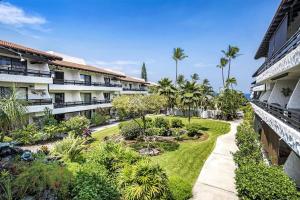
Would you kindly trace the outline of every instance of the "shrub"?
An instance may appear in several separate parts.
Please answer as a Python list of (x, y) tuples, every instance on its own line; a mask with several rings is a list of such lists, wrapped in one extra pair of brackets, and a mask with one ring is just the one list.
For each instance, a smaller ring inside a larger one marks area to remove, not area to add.
[(297, 193), (295, 183), (290, 180), (288, 176), (284, 173), (282, 169), (275, 167), (269, 167), (263, 164), (251, 164), (240, 167), (236, 171), (236, 187), (239, 195), (241, 199), (265, 199), (288, 200), (299, 199), (300, 196)]
[(122, 145), (111, 142), (108, 142), (95, 149), (91, 152), (90, 153), (88, 159), (87, 157), (87, 162), (92, 162), (98, 165), (103, 165), (109, 172), (109, 174), (115, 175), (115, 173), (119, 171), (121, 169), (126, 165), (131, 165), (135, 163), (142, 158), (141, 157), (137, 152), (136, 152), (122, 146)]
[(192, 124), (188, 124), (187, 127), (187, 131), (188, 131), (187, 133), (189, 137), (193, 137), (201, 134), (201, 130), (202, 128), (201, 124), (197, 123), (190, 123)]
[(55, 144), (53, 149), (51, 152), (51, 154), (56, 156), (60, 156), (65, 160), (75, 161), (81, 158), (81, 153), (84, 148), (85, 148), (84, 141), (84, 140), (78, 137), (76, 139), (70, 136), (68, 137), (63, 139), (63, 140), (56, 143)]
[(70, 185), (72, 176), (70, 172), (64, 167), (59, 165), (56, 163), (52, 163), (46, 164), (39, 161), (34, 161), (30, 166), (24, 167), (22, 172), (18, 175), (13, 183), (13, 187), (16, 193), (16, 199), (21, 199), (27, 195), (32, 195), (36, 197), (36, 199), (41, 199), (42, 195), (45, 190), (51, 190), (55, 195), (61, 199), (67, 199), (68, 195), (68, 189)]
[(48, 108), (45, 108), (44, 113), (41, 119), (42, 126), (53, 125), (57, 125), (58, 123), (56, 119), (55, 120), (53, 113), (52, 115), (52, 111)]
[(75, 116), (62, 123), (63, 128), (70, 134), (74, 136), (82, 136), (84, 129), (88, 128), (90, 123), (88, 119), (86, 117), (82, 116)]
[(151, 128), (147, 128), (145, 132), (145, 135), (148, 136), (161, 135), (162, 129), (160, 128), (153, 127)]
[(171, 120), (171, 127), (174, 128), (180, 128), (184, 127), (184, 125), (181, 119), (179, 119), (175, 118)]
[(48, 155), (50, 152), (49, 148), (46, 146), (41, 146), (40, 148), (40, 152), (45, 153), (43, 154)]
[(110, 179), (107, 173), (107, 170), (102, 166), (96, 165), (93, 163), (87, 163), (82, 166), (77, 174), (73, 183), (74, 185), (72, 191), (72, 195), (74, 200), (99, 200), (97, 199), (106, 200), (110, 200), (119, 199), (119, 194), (116, 187)]
[(64, 132), (64, 130), (60, 127), (62, 126), (56, 125), (46, 125), (45, 127), (44, 125), (43, 131), (47, 139), (55, 138), (56, 137), (60, 134)]
[(169, 121), (169, 120), (163, 117), (156, 117), (154, 120), (153, 125), (158, 128), (163, 128), (167, 129), (170, 128)]
[(39, 132), (38, 127), (34, 124), (29, 124), (22, 129), (20, 129), (13, 131), (11, 137), (12, 135), (13, 140), (14, 140), (23, 144), (32, 144), (39, 140), (43, 139), (43, 137), (42, 133)]
[(172, 191), (172, 196), (174, 199), (178, 199), (183, 200), (190, 199), (192, 196), (192, 185), (181, 178), (177, 176), (172, 176), (169, 178), (169, 182), (171, 193)]
[[(128, 124), (135, 123), (138, 125), (139, 123), (141, 127), (143, 123), (141, 119), (136, 119), (134, 120), (133, 120), (122, 122), (119, 124), (119, 129), (122, 129), (122, 127)], [(146, 128), (152, 128), (153, 126), (153, 122), (152, 118), (146, 118)]]
[(137, 200), (160, 199), (166, 199), (170, 198), (170, 191), (168, 185), (168, 181), (167, 176), (164, 170), (158, 165), (150, 162), (146, 160), (143, 160), (133, 165), (126, 165), (121, 171), (117, 179), (118, 185), (120, 189), (123, 198), (126, 199)]
[(137, 123), (132, 121), (132, 122), (124, 124), (120, 127), (122, 127), (120, 133), (126, 140), (131, 140), (136, 138), (141, 134), (142, 130), (141, 128)]
[(151, 148), (156, 148), (160, 150), (161, 151), (174, 151), (178, 149), (179, 148), (179, 144), (177, 142), (169, 141), (157, 141), (155, 142), (149, 142), (151, 143), (145, 142), (138, 142), (131, 145), (129, 146), (137, 150), (141, 150), (141, 149), (150, 147)]
[(92, 124), (97, 126), (100, 125), (106, 124), (109, 118), (109, 116), (102, 115), (99, 113), (96, 112), (92, 114), (91, 121)]

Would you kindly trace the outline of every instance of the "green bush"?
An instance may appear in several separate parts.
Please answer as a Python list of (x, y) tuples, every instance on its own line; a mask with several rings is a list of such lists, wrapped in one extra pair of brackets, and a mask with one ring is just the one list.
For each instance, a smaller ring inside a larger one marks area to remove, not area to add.
[(104, 166), (109, 172), (109, 174), (114, 175), (121, 169), (126, 165), (131, 165), (135, 163), (141, 159), (142, 157), (136, 152), (122, 146), (122, 145), (111, 142), (108, 142), (91, 151), (87, 159), (87, 162), (95, 163), (95, 164)]
[(83, 136), (84, 130), (88, 128), (89, 128), (90, 121), (85, 117), (83, 116), (76, 116), (71, 118), (66, 121), (62, 122), (62, 127), (63, 127), (65, 131), (74, 136)]
[[(128, 124), (134, 123), (139, 124), (141, 125), (139, 126), (143, 126), (143, 123), (141, 119), (134, 119), (136, 120), (125, 121), (120, 123), (119, 125), (119, 129), (122, 129), (122, 127)], [(152, 128), (153, 126), (153, 120), (150, 118), (146, 118), (146, 128)]]
[(79, 137), (75, 138), (74, 138), (70, 136), (58, 142), (56, 142), (51, 152), (52, 155), (59, 156), (63, 158), (64, 160), (77, 161), (81, 159), (81, 153), (84, 149), (85, 147), (84, 143), (85, 141)]
[(124, 124), (120, 127), (122, 127), (120, 133), (126, 140), (131, 140), (136, 138), (141, 134), (142, 130), (142, 129), (136, 122), (132, 121), (129, 123)]
[(130, 145), (130, 147), (134, 148), (136, 150), (141, 150), (141, 149), (150, 147), (151, 148), (156, 148), (160, 150), (161, 151), (174, 151), (178, 149), (179, 147), (179, 143), (171, 141), (157, 141), (155, 142), (149, 142), (151, 143), (145, 142), (138, 142)]
[(256, 199), (262, 199), (269, 200), (267, 199), (286, 200), (295, 200), (300, 198), (299, 194), (297, 192), (295, 183), (284, 173), (282, 169), (275, 167), (270, 167), (263, 164), (248, 164), (250, 165), (245, 165), (241, 167), (236, 170), (236, 187), (239, 195), (241, 199), (253, 200)]
[(196, 123), (190, 123), (192, 124), (188, 124), (187, 127), (186, 126), (188, 133), (187, 131), (187, 135), (190, 137), (193, 137), (199, 135), (201, 135), (201, 129), (204, 128), (200, 125), (202, 124)]
[(123, 199), (139, 200), (160, 199), (170, 199), (170, 192), (168, 184), (168, 179), (166, 174), (164, 170), (158, 165), (150, 162), (146, 160), (143, 160), (133, 165), (127, 165), (121, 170), (117, 179), (118, 185), (120, 189)]
[(43, 127), (43, 132), (47, 138), (48, 139), (56, 138), (59, 134), (64, 133), (63, 127), (62, 129), (61, 126), (57, 124), (58, 125), (47, 125)]
[(154, 127), (168, 129), (170, 128), (169, 120), (163, 117), (157, 117), (155, 118), (153, 123)]
[(43, 134), (39, 131), (37, 126), (33, 123), (34, 124), (29, 124), (22, 129), (19, 129), (12, 132), (11, 135), (13, 139), (14, 140), (20, 143), (25, 144), (32, 144), (40, 140), (44, 139), (44, 138)]
[(145, 135), (148, 136), (161, 135), (162, 129), (160, 128), (153, 127), (151, 128), (147, 128), (145, 132)]
[(92, 114), (91, 120), (91, 124), (96, 125), (96, 126), (106, 124), (109, 118), (109, 116), (103, 115), (102, 115), (99, 113), (96, 112)]
[(110, 179), (106, 169), (102, 166), (96, 165), (93, 163), (87, 163), (80, 167), (79, 171), (76, 175), (73, 184), (72, 195), (74, 200), (110, 200), (119, 199), (119, 194), (115, 185)]
[(184, 127), (183, 121), (181, 119), (173, 118), (175, 119), (171, 119), (171, 127), (174, 128), (180, 128)]
[(37, 199), (41, 199), (42, 194), (46, 190), (50, 190), (60, 199), (67, 199), (69, 190), (68, 190), (72, 180), (72, 174), (64, 167), (56, 163), (52, 163), (46, 164), (39, 161), (34, 161), (30, 166), (24, 167), (20, 174), (16, 178), (13, 183), (13, 188), (16, 195), (15, 196), (16, 199), (21, 199), (27, 195), (33, 195)]

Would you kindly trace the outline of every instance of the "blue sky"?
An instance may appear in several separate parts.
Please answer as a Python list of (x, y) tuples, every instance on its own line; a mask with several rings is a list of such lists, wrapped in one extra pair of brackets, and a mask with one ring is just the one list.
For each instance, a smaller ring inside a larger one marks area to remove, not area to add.
[(148, 77), (151, 81), (157, 81), (162, 77), (175, 78), (175, 62), (171, 59), (173, 47), (182, 47), (189, 57), (185, 60), (179, 63), (179, 73), (189, 76), (193, 73), (198, 73), (202, 79), (208, 78), (216, 91), (221, 85), (221, 71), (216, 67), (222, 54), (221, 50), (226, 48), (230, 44), (239, 46), (242, 55), (233, 62), (232, 72), (238, 81), (237, 89), (247, 92), (252, 81), (251, 75), (261, 64), (263, 60), (254, 60), (254, 55), (279, 4), (280, 0), (147, 0), (88, 0), (84, 1), (66, 0), (1, 0), (0, 5), (0, 31), (1, 39), (18, 43), (43, 50), (51, 50), (83, 58), (90, 64), (109, 67), (134, 76), (140, 76), (141, 62), (146, 62)]

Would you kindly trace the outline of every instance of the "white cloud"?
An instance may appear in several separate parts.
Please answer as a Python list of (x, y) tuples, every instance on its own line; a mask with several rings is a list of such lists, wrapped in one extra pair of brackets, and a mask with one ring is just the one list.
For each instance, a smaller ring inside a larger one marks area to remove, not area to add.
[(46, 23), (46, 21), (43, 17), (31, 15), (27, 13), (21, 8), (15, 6), (9, 3), (5, 2), (0, 2), (0, 23), (8, 25), (13, 25), (19, 27), (21, 27), (25, 25), (41, 25)]

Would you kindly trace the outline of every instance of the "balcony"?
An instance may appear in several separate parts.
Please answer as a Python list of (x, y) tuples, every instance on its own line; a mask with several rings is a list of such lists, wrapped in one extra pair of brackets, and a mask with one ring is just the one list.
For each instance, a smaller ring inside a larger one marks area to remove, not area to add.
[(15, 68), (4, 66), (0, 66), (0, 74), (5, 74), (18, 75), (29, 76), (42, 77), (46, 77), (50, 78), (51, 76), (51, 72), (47, 71), (36, 70), (28, 69), (27, 70), (19, 68)]
[[(266, 59), (266, 60), (253, 75), (253, 77), (257, 77), (267, 70), (271, 68), (274, 64), (278, 62), (298, 47), (300, 42), (300, 30), (298, 30), (290, 39), (286, 41), (284, 45), (273, 54), (273, 55)], [(288, 60), (283, 63), (286, 65), (292, 62)], [(284, 68), (282, 65), (281, 68)], [(294, 63), (293, 63), (294, 65), (296, 64)], [(281, 71), (280, 72), (281, 74)], [(258, 81), (259, 83), (259, 80)]]
[(123, 88), (123, 91), (147, 91), (147, 89), (145, 88)]
[(121, 84), (109, 83), (94, 82), (90, 82), (75, 80), (68, 80), (54, 79), (52, 84), (49, 89), (52, 90), (78, 90), (89, 91), (93, 90), (108, 91), (120, 91), (122, 86)]
[(84, 101), (68, 102), (58, 103), (54, 103), (54, 108), (72, 107), (77, 106), (84, 106), (89, 105), (104, 104), (111, 103), (111, 100), (94, 100), (92, 101), (87, 101), (89, 102)]
[(35, 113), (42, 112), (47, 108), (52, 110), (53, 108), (52, 99), (29, 99), (27, 100), (26, 101), (27, 113)]
[(147, 94), (148, 92), (146, 88), (123, 88), (121, 92), (121, 94)]
[(297, 130), (300, 130), (300, 109), (287, 109), (282, 107), (277, 104), (272, 103), (270, 104), (256, 100), (254, 100), (251, 102), (262, 109), (275, 117), (293, 128)]

